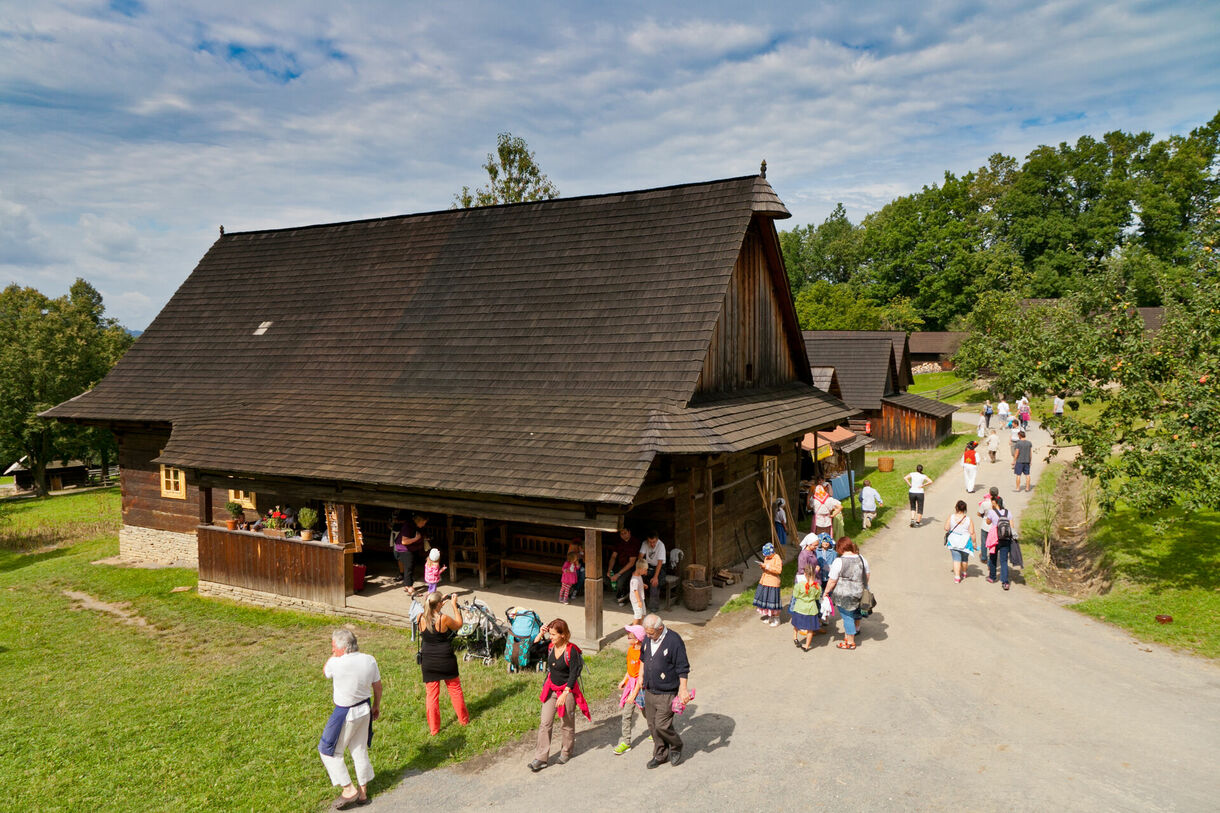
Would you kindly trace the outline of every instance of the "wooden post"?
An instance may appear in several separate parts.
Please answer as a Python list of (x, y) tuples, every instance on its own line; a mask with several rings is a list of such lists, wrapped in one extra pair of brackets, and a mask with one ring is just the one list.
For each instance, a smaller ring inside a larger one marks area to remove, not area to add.
[(477, 556), (478, 576), (480, 589), (485, 589), (487, 584), (486, 551), (486, 531), (485, 520), (481, 517), (476, 519), (476, 534)]
[(198, 507), (199, 509), (199, 523), (205, 525), (211, 524), (213, 520), (212, 489), (209, 487), (199, 487)]
[(713, 569), (714, 545), (714, 512), (713, 475), (710, 462), (705, 466), (704, 485), (705, 498), (707, 513), (707, 527), (706, 531), (707, 539), (706, 547), (707, 551), (707, 557), (705, 562), (707, 577), (710, 583), (711, 576)]
[(595, 646), (599, 645), (603, 632), (603, 570), (601, 550), (601, 533), (587, 528), (584, 533), (584, 553), (586, 566), (585, 593), (585, 639)]
[(689, 473), (688, 495), (689, 499), (689, 541), (688, 548), (694, 561), (699, 562), (697, 535), (696, 506), (697, 476), (693, 464)]

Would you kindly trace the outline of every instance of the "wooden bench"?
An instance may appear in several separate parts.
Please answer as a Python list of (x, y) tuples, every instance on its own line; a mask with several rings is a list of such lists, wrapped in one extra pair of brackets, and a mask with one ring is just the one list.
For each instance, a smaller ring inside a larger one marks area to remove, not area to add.
[(570, 539), (515, 533), (509, 536), (508, 545), (500, 561), (502, 583), (507, 581), (507, 571), (513, 570), (560, 574), (570, 543)]

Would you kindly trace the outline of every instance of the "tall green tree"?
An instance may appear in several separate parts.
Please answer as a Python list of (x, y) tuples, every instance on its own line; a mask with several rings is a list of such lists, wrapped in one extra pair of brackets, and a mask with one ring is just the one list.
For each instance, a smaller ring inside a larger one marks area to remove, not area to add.
[(487, 154), (487, 160), (483, 167), (488, 173), (488, 183), (473, 191), (466, 185), (454, 197), (453, 208), (462, 208), (553, 199), (559, 196), (559, 191), (538, 166), (534, 155), (523, 138), (505, 132), (498, 134), (496, 152)]
[(847, 283), (858, 271), (860, 263), (861, 229), (850, 222), (842, 203), (838, 203), (830, 215), (818, 226), (798, 227), (779, 236), (793, 290), (798, 291), (808, 283), (818, 280), (834, 283)]
[(69, 425), (37, 417), (39, 413), (90, 388), (105, 375), (133, 341), (129, 333), (105, 315), (101, 295), (83, 279), (77, 279), (66, 296), (52, 299), (32, 288), (10, 285), (0, 293), (0, 457), (8, 461), (27, 456), (38, 494), (47, 493), (46, 467), (53, 459), (71, 457), (100, 458), (105, 465), (114, 454), (113, 439), (108, 432)]

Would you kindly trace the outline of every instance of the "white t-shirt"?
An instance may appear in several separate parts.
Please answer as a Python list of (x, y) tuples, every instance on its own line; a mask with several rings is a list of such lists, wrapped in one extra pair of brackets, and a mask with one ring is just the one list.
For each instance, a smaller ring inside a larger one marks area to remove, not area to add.
[(641, 600), (644, 592), (644, 581), (642, 576), (637, 573), (631, 576), (629, 588), (629, 597), (633, 611), (633, 615), (637, 618), (643, 618), (645, 607)]
[(1062, 414), (1064, 411), (1065, 402), (1063, 398), (1056, 397), (1053, 402), (1053, 414)]
[(848, 553), (838, 557), (831, 565), (827, 580), (833, 580), (838, 579), (842, 569), (842, 563), (846, 557), (856, 557), (860, 559), (863, 565), (865, 574), (872, 574), (866, 559), (860, 555)]
[(908, 475), (909, 479), (909, 489), (910, 493), (920, 494), (924, 493), (924, 486), (932, 480), (920, 472), (912, 472)]
[(1009, 405), (1006, 401), (1002, 401), (998, 404), (997, 411), (999, 415), (1004, 416), (1010, 414), (1010, 409)]
[(356, 652), (337, 657), (331, 657), (324, 666), (324, 675), (333, 680), (333, 703), (338, 706), (350, 707), (372, 696), (372, 684), (380, 680), (379, 668), (374, 657), (365, 653)]
[(641, 545), (640, 554), (643, 558), (650, 568), (666, 562), (666, 550), (663, 541), (658, 539), (655, 546), (650, 546), (646, 541)]

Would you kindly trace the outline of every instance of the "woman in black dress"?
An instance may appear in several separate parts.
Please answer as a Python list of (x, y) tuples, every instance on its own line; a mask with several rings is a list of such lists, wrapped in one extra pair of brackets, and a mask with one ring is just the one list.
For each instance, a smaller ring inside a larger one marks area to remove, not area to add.
[(438, 591), (428, 595), (423, 613), (417, 618), (417, 623), (421, 639), (421, 668), (426, 690), (426, 716), (431, 735), (438, 735), (440, 728), (439, 694), (441, 681), (445, 683), (458, 721), (464, 726), (469, 723), (469, 715), (465, 705), (456, 658), (452, 646), (453, 639), (464, 622), (454, 594), (448, 597), (452, 614), (446, 614), (443, 609), (445, 599)]

